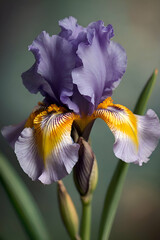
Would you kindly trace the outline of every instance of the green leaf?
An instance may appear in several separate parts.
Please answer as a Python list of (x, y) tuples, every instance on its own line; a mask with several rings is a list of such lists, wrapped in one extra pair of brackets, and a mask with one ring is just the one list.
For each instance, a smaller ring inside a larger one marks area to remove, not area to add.
[[(107, 191), (101, 218), (99, 233), (99, 240), (108, 240), (113, 222), (116, 212), (120, 198), (122, 190), (126, 175), (128, 170), (129, 164), (119, 160), (113, 176), (110, 183)], [(156, 69), (151, 76), (147, 82), (141, 93), (136, 105), (134, 112), (134, 113), (139, 114), (143, 114), (146, 108), (146, 106), (156, 81), (156, 77), (158, 73), (158, 70)]]
[(149, 99), (153, 89), (156, 82), (156, 78), (158, 73), (158, 71), (156, 68), (153, 73), (147, 82), (142, 91), (140, 95), (134, 110), (134, 113), (137, 114), (141, 115), (144, 114), (147, 104), (147, 103)]
[(29, 236), (29, 239), (36, 240), (47, 240), (51, 239), (47, 231), (41, 215), (38, 208), (31, 195), (24, 184), (15, 171), (4, 156), (0, 153), (0, 179), (4, 188), (6, 191), (9, 197), (11, 202), (17, 213), (26, 231)]

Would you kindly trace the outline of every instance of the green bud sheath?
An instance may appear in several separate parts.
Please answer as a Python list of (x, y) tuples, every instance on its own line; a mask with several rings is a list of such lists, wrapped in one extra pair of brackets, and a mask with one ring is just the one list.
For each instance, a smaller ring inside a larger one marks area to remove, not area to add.
[(68, 231), (69, 235), (71, 238), (72, 239), (79, 239), (78, 234), (79, 226), (79, 222), (77, 213), (74, 205), (71, 198), (66, 189), (62, 181), (58, 181), (58, 198), (60, 211), (62, 219), (67, 231)]

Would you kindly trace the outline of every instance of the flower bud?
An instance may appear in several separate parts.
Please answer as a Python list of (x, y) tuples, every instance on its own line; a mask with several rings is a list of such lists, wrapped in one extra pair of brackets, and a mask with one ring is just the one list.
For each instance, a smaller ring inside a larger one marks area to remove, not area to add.
[(79, 155), (79, 159), (74, 168), (74, 178), (76, 186), (79, 192), (82, 197), (90, 197), (93, 191), (95, 190), (98, 178), (98, 170), (97, 165), (96, 158), (89, 143), (86, 141), (81, 137), (80, 136), (78, 143), (80, 144)]
[(68, 231), (69, 235), (71, 238), (72, 239), (79, 239), (78, 232), (79, 226), (79, 222), (77, 213), (74, 205), (71, 198), (66, 189), (62, 181), (58, 181), (58, 198), (60, 211), (62, 219), (67, 231)]

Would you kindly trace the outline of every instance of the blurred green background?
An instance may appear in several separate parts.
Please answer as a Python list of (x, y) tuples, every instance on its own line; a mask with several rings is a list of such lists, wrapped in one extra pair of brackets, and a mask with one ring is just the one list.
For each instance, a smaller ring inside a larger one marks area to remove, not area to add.
[[(58, 20), (71, 15), (77, 18), (80, 25), (87, 26), (91, 21), (103, 20), (106, 25), (110, 23), (114, 26), (115, 34), (114, 41), (118, 42), (125, 48), (128, 58), (128, 65), (127, 70), (120, 85), (115, 91), (113, 95), (114, 102), (123, 104), (129, 108), (133, 109), (140, 92), (149, 76), (150, 76), (155, 67), (160, 69), (160, 0), (154, 0), (150, 1), (144, 0), (125, 0), (113, 1), (102, 0), (98, 1), (84, 0), (34, 0), (4, 1), (0, 0), (0, 6), (1, 42), (0, 46), (1, 58), (1, 86), (0, 101), (1, 105), (0, 128), (5, 125), (18, 123), (27, 117), (37, 102), (42, 100), (41, 95), (31, 95), (24, 87), (21, 80), (21, 73), (28, 69), (34, 63), (34, 58), (32, 54), (27, 51), (27, 47), (43, 29), (52, 34), (57, 34), (60, 30), (58, 26)], [(159, 144), (156, 150), (152, 155), (151, 161), (141, 167), (134, 165), (130, 165), (120, 204), (118, 210), (111, 234), (110, 240), (124, 239), (122, 240), (156, 240), (160, 239), (160, 161)], [(92, 228), (92, 240), (97, 239), (97, 232), (106, 189), (115, 168), (117, 162), (112, 149), (114, 139), (108, 128), (101, 120), (97, 120), (92, 131), (92, 145), (97, 157), (99, 169), (99, 182), (95, 192), (93, 201)], [(38, 182), (32, 182), (19, 166), (14, 153), (2, 136), (0, 136), (0, 150), (6, 155), (33, 195), (43, 215), (48, 226), (49, 231), (55, 240), (63, 239), (67, 240), (69, 239), (62, 224), (58, 210), (56, 190), (56, 184), (45, 186)], [(27, 238), (1, 184), (0, 187), (0, 238), (5, 240), (16, 239), (26, 240)], [(148, 104), (148, 108), (154, 109), (160, 118), (160, 74), (155, 88)], [(72, 174), (64, 179), (65, 184), (74, 201), (79, 213), (81, 212), (81, 205), (72, 180)]]

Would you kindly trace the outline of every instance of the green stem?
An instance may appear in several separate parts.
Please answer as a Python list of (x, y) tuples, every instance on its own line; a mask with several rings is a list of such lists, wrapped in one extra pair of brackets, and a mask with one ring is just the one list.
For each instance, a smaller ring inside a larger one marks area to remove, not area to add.
[(119, 160), (118, 164), (115, 171), (109, 186), (106, 196), (105, 203), (103, 211), (100, 225), (99, 240), (108, 240), (112, 225), (117, 208), (121, 193), (124, 181), (125, 181), (125, 179), (129, 165), (129, 164), (126, 163)]
[(82, 198), (82, 213), (81, 228), (81, 239), (84, 240), (88, 240), (90, 239), (90, 235), (91, 221), (91, 201), (85, 202)]

